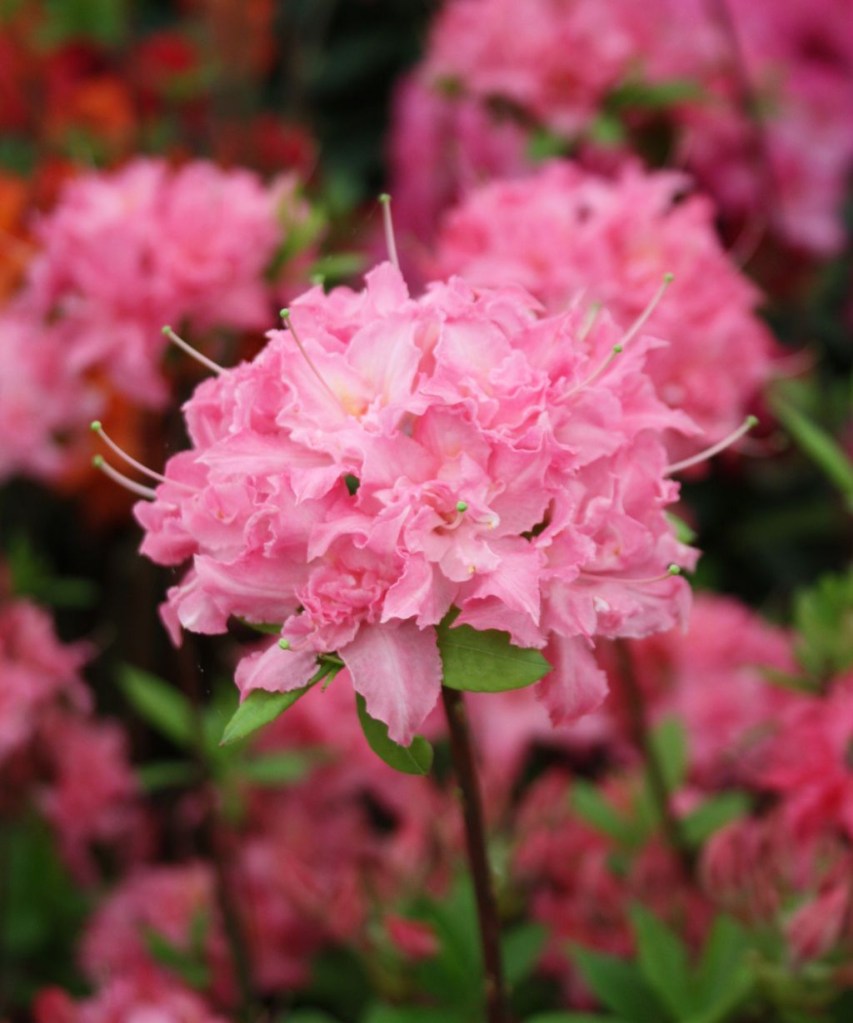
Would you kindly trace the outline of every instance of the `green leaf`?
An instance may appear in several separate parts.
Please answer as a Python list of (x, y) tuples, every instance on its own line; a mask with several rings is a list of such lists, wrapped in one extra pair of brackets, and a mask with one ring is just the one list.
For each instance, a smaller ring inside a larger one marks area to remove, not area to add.
[(280, 623), (264, 623), (254, 622), (239, 616), (236, 619), (240, 624), (254, 631), (264, 635), (273, 635), (278, 636), (281, 632), (282, 627)]
[(689, 1017), (695, 1006), (689, 975), (689, 961), (686, 947), (677, 935), (665, 924), (640, 905), (635, 905), (630, 913), (638, 949), (638, 961), (644, 978), (677, 1020), (683, 1020)]
[(690, 1018), (690, 1023), (721, 1023), (746, 996), (753, 984), (753, 978), (747, 962), (748, 943), (743, 929), (732, 918), (721, 915), (715, 919), (705, 944), (694, 982), (696, 1012)]
[(628, 1023), (620, 1017), (595, 1015), (590, 1013), (574, 1012), (549, 1012), (527, 1018), (523, 1023)]
[(198, 780), (198, 769), (196, 765), (187, 761), (160, 761), (141, 765), (135, 772), (143, 790), (151, 792), (166, 788), (189, 786)]
[(511, 643), (508, 634), (495, 630), (477, 630), (465, 625), (454, 627), (446, 620), (437, 628), (438, 643), (443, 665), (444, 684), (453, 689), (476, 692), (500, 692), (530, 686), (550, 672), (552, 666), (538, 650), (518, 648)]
[(678, 789), (684, 781), (688, 764), (686, 732), (683, 723), (676, 718), (672, 717), (664, 719), (656, 725), (651, 734), (651, 740), (654, 752), (659, 763), (668, 792), (672, 792)]
[(273, 786), (300, 781), (308, 775), (316, 762), (317, 758), (302, 751), (298, 752), (288, 751), (274, 753), (245, 760), (239, 767), (239, 774), (250, 781), (262, 786)]
[(825, 575), (810, 589), (799, 594), (795, 603), (794, 620), (799, 635), (796, 645), (797, 658), (806, 670), (819, 679), (824, 680), (853, 667), (853, 567), (844, 575)]
[(538, 961), (547, 937), (546, 929), (538, 923), (523, 923), (512, 929), (503, 939), (503, 958), (505, 966), (506, 982), (509, 988), (513, 988), (532, 972)]
[(254, 690), (240, 704), (232, 717), (225, 727), (220, 744), (225, 746), (245, 738), (272, 721), (289, 708), (309, 690), (319, 679), (319, 673), (308, 684), (297, 689), (282, 693)]
[(119, 684), (128, 700), (139, 715), (156, 730), (181, 748), (192, 748), (196, 736), (193, 711), (188, 699), (175, 688), (156, 676), (132, 666), (124, 665), (119, 670)]
[(646, 982), (635, 964), (612, 956), (575, 946), (571, 952), (587, 984), (600, 1001), (608, 1008), (627, 1020), (633, 1021), (654, 1021), (658, 1023), (668, 1023), (673, 1018)]
[(750, 802), (746, 794), (736, 791), (730, 791), (711, 797), (681, 819), (682, 832), (688, 842), (693, 846), (700, 847), (715, 832), (725, 825), (745, 815), (749, 810)]
[(696, 532), (685, 520), (670, 512), (666, 512), (666, 517), (672, 528), (678, 541), (682, 543), (689, 544), (696, 540), (697, 536)]
[(149, 953), (155, 960), (182, 979), (188, 986), (200, 990), (206, 989), (210, 982), (210, 969), (196, 950), (188, 951), (173, 943), (164, 935), (150, 927), (143, 927), (143, 937)]
[(796, 443), (818, 466), (845, 496), (849, 507), (853, 509), (853, 464), (842, 449), (832, 437), (777, 391), (771, 395), (771, 406)]
[(368, 1012), (362, 1023), (451, 1023), (462, 1022), (464, 1018), (443, 1007), (375, 1005)]
[(631, 824), (609, 803), (605, 799), (594, 785), (584, 781), (574, 783), (571, 789), (570, 798), (571, 806), (578, 815), (595, 829), (621, 843), (629, 841), (631, 836)]
[(402, 773), (417, 775), (425, 775), (429, 773), (433, 758), (433, 748), (427, 740), (420, 736), (415, 736), (411, 744), (407, 746), (400, 745), (389, 738), (387, 726), (368, 715), (364, 699), (360, 694), (356, 694), (356, 698), (359, 720), (368, 743), (373, 751), (389, 766)]

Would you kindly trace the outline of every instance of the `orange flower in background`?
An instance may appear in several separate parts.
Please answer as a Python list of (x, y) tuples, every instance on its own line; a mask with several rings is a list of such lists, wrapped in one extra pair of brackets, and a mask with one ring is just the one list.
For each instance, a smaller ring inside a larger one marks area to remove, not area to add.
[(47, 131), (48, 137), (57, 144), (74, 146), (73, 133), (80, 133), (84, 140), (91, 140), (102, 144), (111, 156), (116, 157), (129, 154), (134, 143), (136, 132), (136, 118), (130, 93), (126, 85), (119, 79), (110, 75), (99, 75), (79, 82), (71, 90), (68, 96), (61, 97), (63, 104), (49, 114)]
[(0, 172), (0, 303), (8, 297), (21, 281), (24, 269), (32, 251), (23, 228), (25, 211), (27, 206), (29, 190), (24, 180), (18, 176)]

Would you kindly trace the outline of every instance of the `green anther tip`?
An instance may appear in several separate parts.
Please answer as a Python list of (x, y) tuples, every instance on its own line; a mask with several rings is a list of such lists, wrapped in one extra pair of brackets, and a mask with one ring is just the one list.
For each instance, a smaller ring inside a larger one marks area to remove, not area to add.
[(92, 464), (94, 468), (99, 468), (103, 466), (104, 462), (103, 456), (99, 455), (95, 455), (92, 460)]
[(746, 421), (747, 427), (751, 429), (758, 425), (759, 421), (758, 417), (753, 415), (749, 415)]
[(288, 650), (292, 647), (288, 639), (280, 639), (278, 642), (278, 646), (283, 650)]
[(620, 344), (615, 344), (612, 349), (613, 354), (618, 354), (622, 353), (624, 349), (624, 345)]
[(90, 423), (90, 428), (93, 432), (97, 433), (101, 431), (102, 426), (101, 421), (95, 420)]
[(378, 201), (383, 204), (387, 204), (391, 202), (391, 195), (385, 191), (378, 196)]
[(666, 272), (663, 276), (663, 281), (667, 284), (671, 283), (674, 279), (674, 274), (671, 272)]
[(461, 500), (456, 503), (456, 509), (459, 513), (463, 513), (467, 510), (468, 506), (467, 502)]
[(290, 316), (290, 308), (286, 307), (280, 310), (279, 314), (282, 319), (288, 320)]
[(161, 333), (164, 335), (168, 335), (172, 332), (172, 328), (168, 325), (164, 325), (161, 329)]
[(681, 567), (675, 564), (671, 564), (667, 570), (667, 574), (672, 576), (676, 576), (681, 575), (682, 571)]

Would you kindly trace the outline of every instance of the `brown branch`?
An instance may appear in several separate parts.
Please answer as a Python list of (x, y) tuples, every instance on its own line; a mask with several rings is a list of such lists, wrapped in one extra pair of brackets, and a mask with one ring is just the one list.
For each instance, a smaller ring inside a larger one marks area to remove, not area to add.
[(487, 1023), (510, 1023), (503, 971), (499, 921), (486, 845), (485, 824), (480, 790), (463, 695), (460, 691), (443, 686), (442, 695), (449, 731), (452, 760), (460, 792), (465, 829), (467, 854), (474, 887), (484, 966), (484, 991)]

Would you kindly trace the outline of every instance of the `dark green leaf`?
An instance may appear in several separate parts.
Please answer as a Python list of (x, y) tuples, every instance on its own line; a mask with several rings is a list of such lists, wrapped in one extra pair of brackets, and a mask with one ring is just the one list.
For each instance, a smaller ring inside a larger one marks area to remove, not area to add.
[(375, 1005), (368, 1012), (362, 1023), (458, 1023), (464, 1023), (465, 1017), (450, 1011), (445, 1007)]
[(358, 715), (365, 737), (372, 750), (387, 764), (396, 770), (406, 774), (425, 775), (429, 773), (433, 758), (433, 749), (429, 742), (421, 736), (415, 736), (410, 746), (402, 746), (392, 741), (388, 736), (388, 730), (385, 724), (373, 718), (368, 714), (364, 699), (360, 694), (356, 694)]
[[(572, 1012), (548, 1012), (526, 1019), (523, 1023), (628, 1023), (620, 1017), (595, 1015), (590, 1013)], [(636, 1023), (633, 1019), (630, 1023)]]
[(503, 955), (507, 985), (512, 989), (533, 971), (540, 957), (547, 935), (546, 929), (542, 925), (535, 923), (524, 923), (513, 928), (503, 939)]
[(658, 1023), (670, 1023), (672, 1016), (666, 1009), (653, 990), (646, 982), (635, 964), (618, 958), (575, 946), (572, 954), (587, 984), (600, 1001), (609, 1009), (629, 1021), (654, 1021)]
[(638, 961), (644, 978), (677, 1020), (687, 1019), (695, 1007), (690, 981), (687, 949), (678, 936), (665, 924), (640, 905), (635, 905), (630, 913), (638, 949)]
[(477, 630), (465, 625), (451, 628), (446, 620), (438, 629), (438, 643), (443, 665), (444, 684), (453, 689), (477, 692), (498, 692), (516, 689), (531, 685), (546, 675), (552, 667), (539, 650), (519, 648), (513, 645), (506, 633), (495, 630)]
[(184, 748), (192, 748), (196, 736), (192, 708), (186, 697), (171, 685), (156, 676), (137, 668), (127, 665), (120, 668), (119, 683), (126, 697), (138, 714), (151, 726), (178, 746)]
[(695, 977), (694, 986), (696, 1011), (690, 1018), (690, 1023), (721, 1023), (747, 994), (753, 982), (747, 959), (748, 945), (743, 929), (733, 919), (721, 915), (715, 919), (707, 939)]

